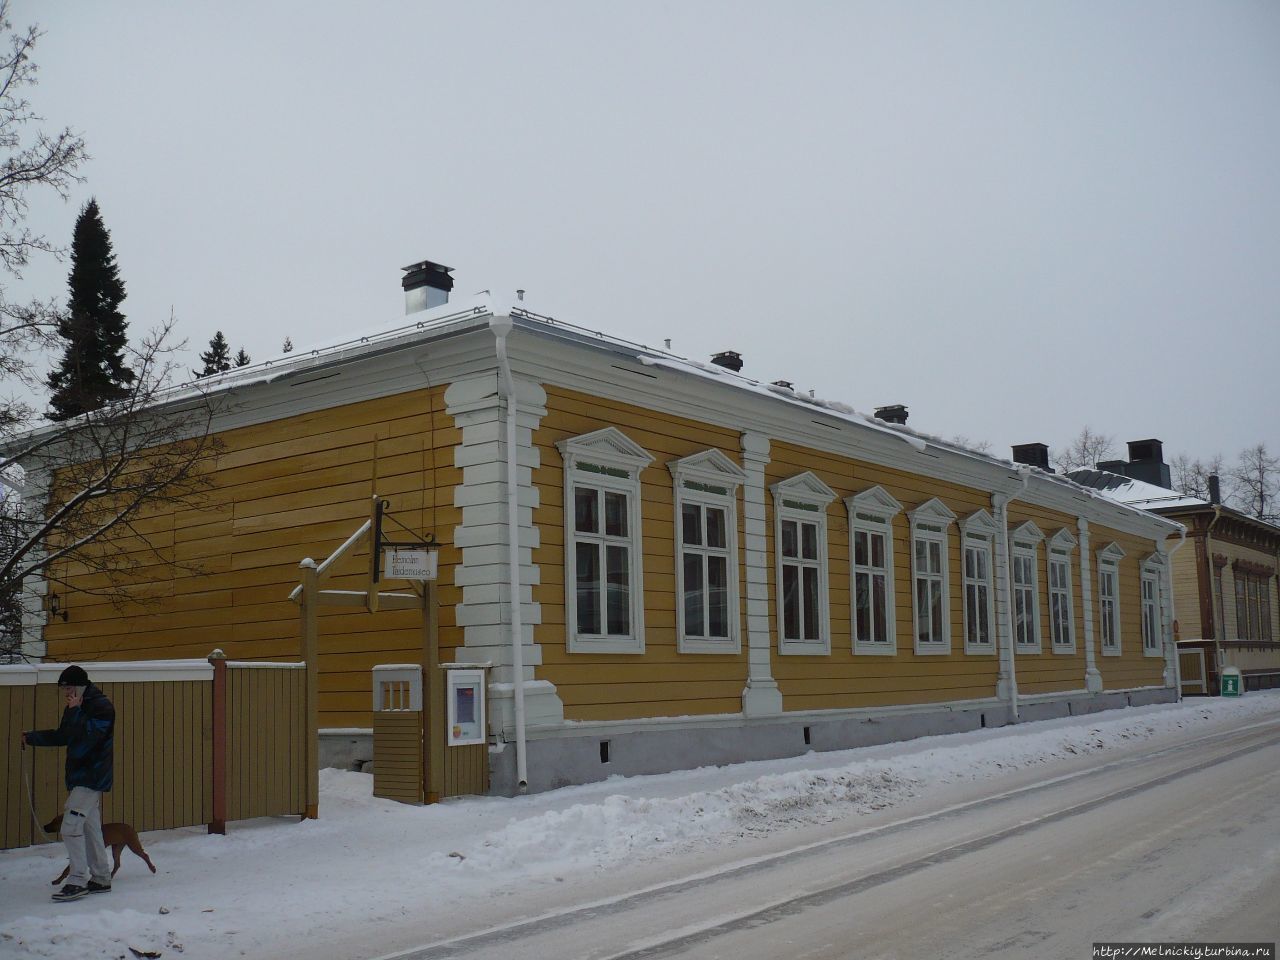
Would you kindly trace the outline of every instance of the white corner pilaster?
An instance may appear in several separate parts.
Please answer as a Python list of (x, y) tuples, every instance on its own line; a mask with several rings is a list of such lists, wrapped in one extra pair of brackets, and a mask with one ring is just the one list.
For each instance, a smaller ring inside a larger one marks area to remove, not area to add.
[[(510, 571), (508, 562), (507, 467), (505, 412), (496, 372), (452, 383), (445, 392), (446, 410), (462, 433), (462, 441), (455, 449), (455, 465), (463, 471), (462, 483), (455, 489), (454, 504), (462, 510), (462, 524), (454, 528), (454, 544), (461, 549), (462, 561), (455, 569), (455, 585), (462, 587), (462, 601), (456, 609), (456, 622), (463, 628), (464, 645), (455, 652), (457, 662), (491, 662), (489, 710), (490, 729), (505, 740), (514, 735), (514, 690)], [(541, 461), (532, 437), (546, 413), (546, 394), (540, 384), (516, 377), (518, 520), (520, 579), (522, 674), (526, 721), (529, 727), (563, 722), (563, 705), (552, 683), (534, 680), (535, 668), (542, 663), (541, 649), (533, 640), (534, 626), (541, 622), (540, 605), (533, 600), (533, 586), (540, 583), (540, 571), (531, 558), (541, 536), (532, 519), (540, 498), (531, 476)]]
[(1097, 667), (1093, 636), (1092, 574), (1089, 525), (1086, 519), (1078, 517), (1077, 524), (1080, 535), (1080, 556), (1083, 639), (1085, 654), (1085, 675), (1086, 689), (1090, 692), (1097, 693), (1103, 691), (1103, 680)]
[[(45, 638), (45, 628), (48, 622), (45, 600), (49, 589), (47, 579), (41, 574), (25, 577), (19, 596), (19, 602), (22, 612), (18, 651), (21, 659), (29, 661), (42, 660), (47, 654), (47, 642)], [(25, 474), (19, 508), (31, 515), (42, 516), (46, 508), (50, 485), (50, 473), (43, 469), (31, 469)], [(37, 561), (45, 555), (44, 543), (35, 545), (30, 558)]]
[(769, 562), (767, 552), (765, 498), (765, 467), (769, 462), (770, 443), (767, 437), (754, 433), (743, 433), (741, 440), (743, 465), (746, 476), (743, 486), (743, 499), (747, 627), (748, 679), (742, 694), (743, 713), (747, 716), (780, 715), (783, 711), (782, 695), (771, 673), (772, 642), (769, 629), (768, 588)]

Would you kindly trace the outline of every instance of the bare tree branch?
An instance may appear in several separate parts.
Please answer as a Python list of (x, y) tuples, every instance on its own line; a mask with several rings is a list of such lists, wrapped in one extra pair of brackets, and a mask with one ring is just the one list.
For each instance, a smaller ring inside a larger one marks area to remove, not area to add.
[(1060, 471), (1064, 473), (1079, 469), (1094, 469), (1097, 463), (1114, 457), (1115, 437), (1093, 432), (1087, 424), (1067, 447), (1054, 452), (1051, 456), (1052, 461)]

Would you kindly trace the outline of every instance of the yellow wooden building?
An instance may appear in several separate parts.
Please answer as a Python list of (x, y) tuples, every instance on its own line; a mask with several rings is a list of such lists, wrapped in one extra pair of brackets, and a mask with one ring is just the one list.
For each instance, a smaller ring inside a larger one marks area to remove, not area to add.
[[(1180, 525), (1123, 505), (1049, 472), (975, 453), (791, 388), (750, 379), (730, 352), (703, 363), (618, 340), (488, 296), (448, 303), (432, 284), (444, 271), (422, 263), (407, 274), (408, 317), (345, 343), (296, 353), (203, 382), (223, 401), (216, 425), (222, 444), (202, 503), (156, 512), (138, 524), (161, 558), (140, 568), (134, 589), (151, 603), (115, 605), (92, 592), (93, 578), (70, 569), (53, 618), (43, 585), (42, 637), (28, 652), (59, 661), (202, 657), (217, 646), (236, 661), (298, 657), (298, 609), (290, 599), (302, 558), (324, 558), (368, 516), (371, 494), (388, 500), (398, 522), (439, 542), (438, 633), (443, 662), (488, 664), (491, 789), (504, 792), (756, 758), (768, 758), (1176, 698), (1168, 570)], [(321, 614), (319, 676), (323, 754), (334, 764), (367, 753), (373, 666), (417, 661), (422, 635), (415, 611), (342, 608)], [(360, 589), (367, 556), (330, 583)]]
[(1178, 649), (1182, 651), (1183, 693), (1216, 695), (1219, 691), (1224, 668), (1239, 669), (1244, 690), (1280, 688), (1280, 636), (1272, 625), (1280, 623), (1280, 527), (1222, 504), (1217, 476), (1210, 478), (1208, 501), (1170, 489), (1169, 471), (1158, 439), (1129, 442), (1130, 460), (1100, 463), (1098, 469), (1073, 472), (1072, 478), (1119, 501), (1177, 521), (1187, 528), (1188, 547), (1172, 556), (1171, 581)]

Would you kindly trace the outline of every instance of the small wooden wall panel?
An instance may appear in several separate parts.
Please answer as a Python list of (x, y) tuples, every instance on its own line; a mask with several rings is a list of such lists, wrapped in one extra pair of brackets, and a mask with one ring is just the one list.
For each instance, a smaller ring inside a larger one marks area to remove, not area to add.
[(0, 849), (27, 846), (35, 841), (36, 833), (27, 792), (31, 781), (36, 753), (35, 748), (22, 749), (20, 737), (21, 733), (34, 727), (35, 703), (35, 686), (0, 686)]
[(304, 736), (305, 670), (268, 666), (238, 665), (227, 670), (227, 713), (228, 735), (227, 782), (227, 820), (301, 813), (305, 806), (305, 761)]
[(488, 790), (489, 776), (487, 743), (446, 747), (445, 758), (444, 797), (448, 797), (486, 794)]
[(374, 796), (414, 804), (423, 803), (422, 730), (422, 711), (385, 711), (373, 713)]

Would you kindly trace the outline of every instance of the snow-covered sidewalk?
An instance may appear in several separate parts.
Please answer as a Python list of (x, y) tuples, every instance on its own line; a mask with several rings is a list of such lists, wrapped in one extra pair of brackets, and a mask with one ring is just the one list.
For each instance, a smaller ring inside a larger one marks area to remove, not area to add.
[(977, 783), (1042, 769), (1046, 778), (1096, 756), (1099, 762), (1135, 749), (1156, 749), (1181, 739), (1280, 716), (1280, 691), (1107, 713), (781, 760), (609, 781), (516, 799), (468, 798), (418, 808), (372, 798), (370, 776), (327, 769), (321, 773), (321, 820), (300, 823), (291, 818), (233, 823), (223, 838), (195, 828), (144, 834), (142, 839), (160, 872), (154, 876), (127, 850), (112, 893), (62, 905), (48, 899), (64, 860), (61, 844), (0, 853), (0, 957), (132, 958), (129, 947), (173, 957), (269, 956), (275, 947), (324, 944), (363, 925), (392, 924), (477, 914), (490, 897), (541, 885), (613, 875), (678, 854), (719, 851), (729, 858), (761, 838), (898, 807), (921, 798), (944, 803)]

